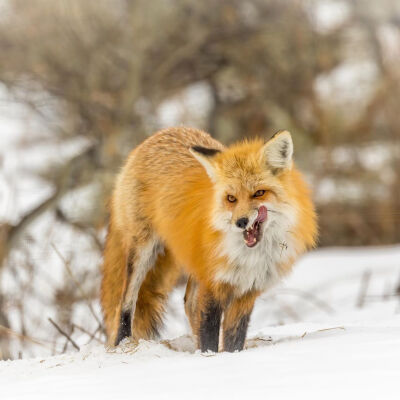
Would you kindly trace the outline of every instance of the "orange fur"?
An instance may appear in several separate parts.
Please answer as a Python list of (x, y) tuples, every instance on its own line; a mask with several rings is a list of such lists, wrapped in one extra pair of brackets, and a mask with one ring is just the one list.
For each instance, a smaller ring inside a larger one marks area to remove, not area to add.
[[(134, 318), (132, 322), (132, 331), (135, 339), (152, 337), (151, 326), (151, 314), (154, 310), (161, 319), (162, 305), (182, 270), (190, 277), (185, 298), (185, 306), (194, 334), (199, 337), (200, 321), (210, 303), (207, 299), (212, 298), (221, 306), (225, 316), (223, 326), (225, 331), (232, 334), (242, 317), (250, 314), (256, 297), (264, 290), (257, 287), (257, 274), (253, 286), (236, 287), (234, 269), (240, 267), (241, 254), (237, 255), (238, 264), (232, 261), (227, 237), (236, 235), (231, 227), (242, 216), (251, 217), (261, 204), (266, 204), (271, 211), (271, 228), (266, 228), (264, 234), (267, 240), (270, 229), (279, 229), (279, 219), (273, 222), (274, 214), (286, 216), (284, 221), (294, 221), (289, 230), (278, 233), (288, 236), (290, 248), (280, 250), (288, 255), (271, 267), (279, 277), (289, 272), (298, 255), (314, 245), (317, 231), (315, 214), (309, 192), (300, 174), (293, 165), (281, 167), (276, 157), (286, 154), (287, 147), (281, 149), (273, 142), (286, 144), (286, 133), (276, 136), (266, 143), (261, 140), (245, 141), (226, 148), (207, 134), (198, 130), (180, 127), (161, 131), (150, 137), (132, 152), (117, 180), (111, 204), (111, 219), (104, 257), (102, 289), (102, 304), (109, 343), (114, 343), (117, 333), (121, 308), (129, 306), (124, 297), (133, 297)], [(221, 151), (210, 157), (191, 153), (188, 148), (196, 145)], [(256, 199), (252, 194), (262, 189), (267, 191)], [(227, 202), (227, 194), (235, 196), (236, 203)], [(258, 245), (253, 249), (245, 249), (243, 255), (256, 251)], [(142, 277), (141, 269), (148, 275)]]

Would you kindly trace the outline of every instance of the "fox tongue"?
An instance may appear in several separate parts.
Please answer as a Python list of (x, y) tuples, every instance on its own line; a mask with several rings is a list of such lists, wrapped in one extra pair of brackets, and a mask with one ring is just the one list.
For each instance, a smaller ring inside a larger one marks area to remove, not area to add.
[(258, 210), (258, 214), (256, 220), (258, 222), (264, 222), (267, 218), (268, 212), (266, 207), (264, 206), (260, 206)]
[(259, 238), (259, 229), (260, 223), (264, 222), (267, 218), (267, 216), (268, 212), (266, 207), (264, 206), (260, 206), (257, 217), (252, 226), (248, 229), (244, 231), (244, 238), (245, 242), (248, 247), (252, 247), (258, 242)]

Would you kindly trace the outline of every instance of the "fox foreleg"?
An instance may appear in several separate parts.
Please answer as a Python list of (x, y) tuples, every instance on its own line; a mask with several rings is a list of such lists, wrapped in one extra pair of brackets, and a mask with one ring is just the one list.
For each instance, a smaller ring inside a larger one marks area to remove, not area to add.
[(249, 321), (256, 297), (254, 294), (250, 293), (239, 298), (233, 299), (224, 311), (223, 332), (223, 350), (229, 352), (241, 351), (244, 347)]

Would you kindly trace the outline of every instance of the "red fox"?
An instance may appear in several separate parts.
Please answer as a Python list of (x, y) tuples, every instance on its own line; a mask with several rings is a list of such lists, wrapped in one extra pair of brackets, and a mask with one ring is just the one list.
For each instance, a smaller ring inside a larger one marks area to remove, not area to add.
[(156, 338), (162, 325), (164, 307), (169, 293), (183, 273), (189, 276), (184, 299), (185, 310), (200, 351), (218, 351), (221, 329), (223, 351), (239, 351), (243, 349), (250, 317), (256, 298), (290, 271), (298, 256), (315, 245), (317, 232), (316, 217), (309, 191), (299, 171), (294, 167), (292, 159), (293, 145), (290, 132), (280, 131), (267, 141), (259, 139), (237, 143), (227, 148), (206, 133), (195, 129), (179, 127), (160, 131), (147, 139), (132, 152), (117, 179), (111, 202), (111, 215), (105, 249), (101, 293), (101, 301), (109, 345), (116, 345), (127, 336), (135, 340)]

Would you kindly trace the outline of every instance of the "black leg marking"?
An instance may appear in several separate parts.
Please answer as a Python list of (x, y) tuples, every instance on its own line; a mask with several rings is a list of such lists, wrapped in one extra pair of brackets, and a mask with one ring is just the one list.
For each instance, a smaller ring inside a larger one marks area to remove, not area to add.
[(207, 309), (203, 312), (201, 312), (201, 317), (199, 337), (201, 351), (204, 352), (210, 350), (214, 352), (218, 352), (219, 334), (222, 311), (221, 306), (216, 301), (211, 299), (207, 305)]
[(250, 314), (247, 314), (240, 319), (237, 325), (233, 328), (227, 329), (224, 333), (224, 351), (231, 352), (244, 350), (243, 349), (246, 337), (248, 325), (250, 317)]
[(131, 311), (121, 311), (119, 327), (117, 338), (114, 345), (118, 345), (124, 338), (132, 336), (131, 335)]

